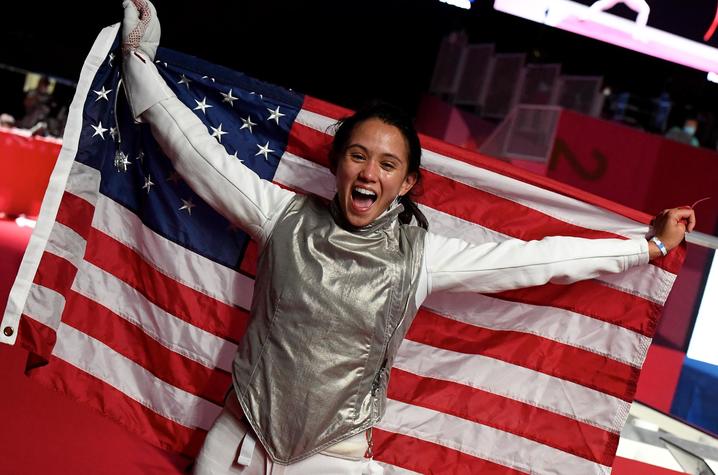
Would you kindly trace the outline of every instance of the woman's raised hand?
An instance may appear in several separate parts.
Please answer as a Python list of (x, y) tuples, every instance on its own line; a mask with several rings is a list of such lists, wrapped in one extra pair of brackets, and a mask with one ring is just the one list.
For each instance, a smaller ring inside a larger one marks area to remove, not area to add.
[(122, 49), (124, 54), (129, 54), (138, 50), (142, 52), (150, 61), (154, 60), (155, 55), (160, 39), (161, 31), (155, 8), (149, 0), (123, 0), (124, 16), (122, 26), (122, 39), (123, 37)]
[[(657, 215), (652, 222), (653, 234), (665, 245), (667, 252), (678, 246), (683, 240), (687, 232), (691, 232), (695, 228), (696, 220), (694, 209), (686, 206), (686, 207), (667, 209)], [(656, 243), (650, 242), (649, 247), (650, 259), (658, 257), (662, 254)]]

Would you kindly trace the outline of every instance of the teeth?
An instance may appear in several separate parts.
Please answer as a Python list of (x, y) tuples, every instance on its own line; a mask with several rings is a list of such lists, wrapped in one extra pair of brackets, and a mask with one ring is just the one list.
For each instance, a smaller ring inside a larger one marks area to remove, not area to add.
[(369, 196), (376, 196), (376, 193), (372, 192), (372, 191), (356, 187), (355, 186), (354, 191), (357, 192), (357, 193)]

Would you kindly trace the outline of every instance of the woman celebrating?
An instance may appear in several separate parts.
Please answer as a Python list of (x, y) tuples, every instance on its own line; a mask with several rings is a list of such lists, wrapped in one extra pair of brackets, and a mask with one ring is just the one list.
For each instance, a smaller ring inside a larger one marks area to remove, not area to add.
[(340, 122), (330, 153), (331, 168), (336, 177), (336, 195), (329, 205), (314, 197), (298, 195), (261, 179), (237, 160), (227, 160), (227, 153), (192, 112), (175, 97), (152, 63), (161, 33), (153, 6), (145, 0), (124, 0), (125, 16), (123, 26), (124, 82), (133, 116), (150, 124), (154, 136), (179, 173), (204, 200), (251, 235), (260, 249), (250, 322), (233, 363), (233, 389), (227, 396), (225, 408), (210, 431), (195, 466), (196, 473), (369, 473), (377, 467), (371, 461), (371, 428), (384, 414), (388, 377), (396, 351), (423, 300), (433, 291), (493, 292), (554, 282), (566, 283), (595, 277), (604, 272), (620, 272), (661, 255), (679, 244), (696, 223), (691, 209), (670, 210), (656, 218), (656, 241), (553, 237), (531, 242), (516, 240), (476, 245), (428, 232), (425, 218), (408, 196), (420, 177), (421, 147), (408, 117), (390, 106), (380, 105), (367, 108)]

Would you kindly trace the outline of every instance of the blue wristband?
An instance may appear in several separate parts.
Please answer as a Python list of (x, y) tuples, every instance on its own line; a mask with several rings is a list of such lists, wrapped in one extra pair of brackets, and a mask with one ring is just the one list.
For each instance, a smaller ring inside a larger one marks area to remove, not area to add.
[(650, 240), (656, 244), (660, 251), (663, 256), (666, 256), (668, 252), (664, 244), (655, 236), (653, 236)]

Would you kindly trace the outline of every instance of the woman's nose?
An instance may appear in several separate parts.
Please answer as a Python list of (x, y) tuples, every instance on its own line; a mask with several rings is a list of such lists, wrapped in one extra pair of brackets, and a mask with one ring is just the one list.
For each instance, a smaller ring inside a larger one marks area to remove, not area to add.
[(360, 177), (368, 181), (373, 181), (377, 179), (378, 173), (378, 163), (375, 161), (370, 159), (365, 162), (360, 172)]

